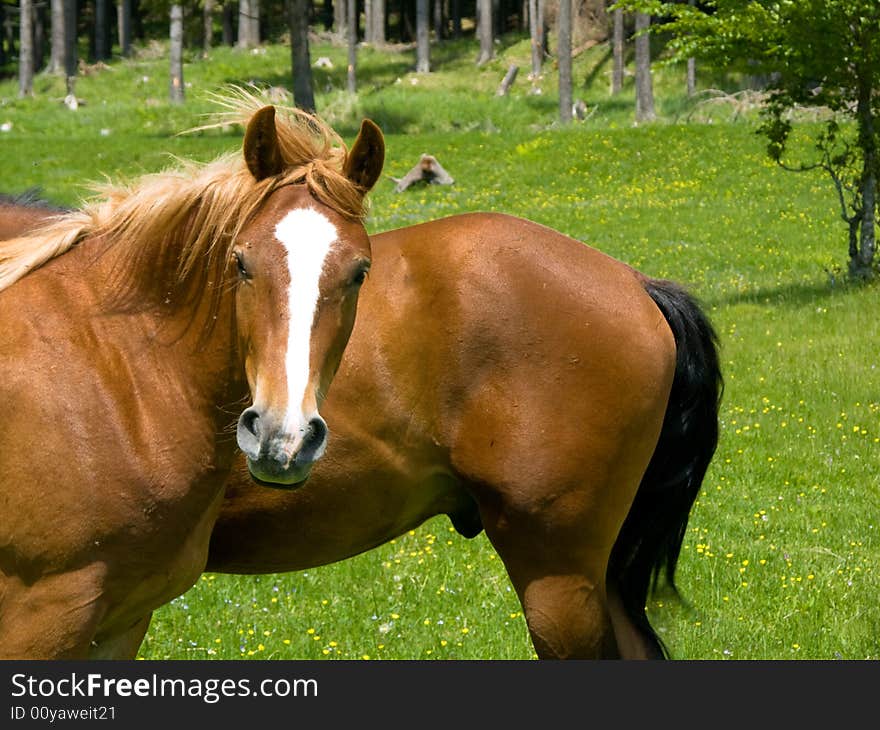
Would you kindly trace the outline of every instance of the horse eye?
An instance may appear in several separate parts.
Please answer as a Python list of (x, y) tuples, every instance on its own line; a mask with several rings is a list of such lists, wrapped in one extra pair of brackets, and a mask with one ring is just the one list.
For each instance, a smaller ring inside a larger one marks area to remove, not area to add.
[(244, 279), (249, 279), (250, 275), (244, 263), (241, 253), (236, 251), (234, 252), (234, 256), (239, 276)]

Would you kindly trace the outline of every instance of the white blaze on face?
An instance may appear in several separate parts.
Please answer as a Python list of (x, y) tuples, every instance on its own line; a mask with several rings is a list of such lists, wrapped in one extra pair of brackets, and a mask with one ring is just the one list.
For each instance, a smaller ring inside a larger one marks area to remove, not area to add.
[(287, 410), (284, 421), (284, 429), (292, 434), (304, 428), (312, 414), (302, 414), (302, 404), (309, 382), (310, 347), (311, 333), (320, 294), (319, 283), (326, 259), (338, 237), (337, 230), (327, 217), (315, 210), (305, 208), (291, 211), (276, 225), (275, 234), (286, 250), (290, 282), (288, 294), (288, 331), (286, 357), (287, 401)]

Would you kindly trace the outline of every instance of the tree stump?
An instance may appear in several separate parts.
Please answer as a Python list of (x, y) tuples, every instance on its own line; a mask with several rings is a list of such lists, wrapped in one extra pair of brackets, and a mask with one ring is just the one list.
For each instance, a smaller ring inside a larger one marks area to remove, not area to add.
[(423, 182), (429, 184), (451, 185), (455, 181), (440, 164), (434, 156), (426, 154), (422, 154), (419, 162), (402, 178), (398, 179), (393, 178), (397, 184), (395, 188), (396, 192), (402, 192), (412, 185), (418, 182)]
[(516, 78), (519, 69), (516, 64), (511, 64), (500, 85), (496, 93), (497, 96), (506, 96), (508, 93)]

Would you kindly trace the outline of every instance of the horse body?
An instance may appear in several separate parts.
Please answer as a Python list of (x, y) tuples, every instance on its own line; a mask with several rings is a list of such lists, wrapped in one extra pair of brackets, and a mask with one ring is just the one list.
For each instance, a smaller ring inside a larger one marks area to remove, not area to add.
[[(369, 241), (360, 221), (319, 200), (320, 192), (288, 170), (290, 154), (276, 132), (274, 108), (266, 107), (252, 115), (243, 146), (246, 167), (209, 166), (189, 187), (183, 178), (160, 178), (132, 191), (116, 190), (99, 207), (50, 220), (47, 227), (0, 244), (0, 374), (0, 513), (0, 655), (5, 658), (132, 657), (136, 652), (154, 609), (186, 590), (204, 569), (210, 533), (236, 449), (235, 415), (252, 394), (247, 423), (263, 422), (250, 454), (252, 469), (282, 486), (303, 479), (322, 451), (326, 430), (317, 410), (336, 369), (353, 323), (361, 270), (369, 258)], [(309, 260), (308, 243), (284, 233), (283, 222), (304, 215), (321, 221), (332, 234), (306, 288), (315, 291), (303, 326), (295, 329), (294, 264)], [(339, 185), (350, 185), (355, 202), (373, 185), (381, 167), (381, 135), (368, 124), (338, 173)], [(306, 354), (299, 390), (289, 383), (288, 352), (293, 347)], [(229, 206), (238, 195), (248, 201), (241, 209)]]
[[(230, 464), (234, 445), (225, 431), (230, 417), (215, 405), (232, 404), (247, 396), (229, 326), (217, 328), (208, 348), (197, 351), (193, 333), (166, 343), (168, 327), (182, 325), (159, 313), (117, 314), (107, 311), (104, 291), (109, 260), (95, 251), (101, 245), (88, 243), (45, 265), (0, 294), (0, 325), (5, 335), (0, 357), (0, 398), (7, 416), (0, 424), (3, 457), (0, 463), (0, 483), (17, 489), (4, 488), (2, 533), (4, 582), (0, 612), (0, 634), (6, 656), (48, 657), (82, 653), (88, 645), (131, 628), (153, 609), (182, 592), (196, 579), (204, 562), (206, 541), (221, 493), (217, 486)], [(77, 607), (55, 618), (60, 597)], [(228, 300), (218, 315), (228, 320), (231, 312)]]
[(644, 605), (650, 579), (664, 567), (671, 579), (687, 516), (715, 446), (720, 380), (711, 329), (688, 298), (671, 285), (650, 281), (629, 267), (552, 230), (509, 216), (471, 213), (372, 236), (374, 280), (362, 291), (358, 320), (324, 411), (336, 426), (327, 452), (303, 488), (287, 493), (255, 488), (241, 462), (234, 467), (212, 536), (207, 570), (253, 574), (296, 570), (340, 560), (386, 542), (437, 514), (448, 514), (460, 533), (473, 537), (483, 527), (505, 565), (521, 602), (536, 650), (541, 657), (661, 656), (662, 646), (645, 619)]
[(383, 544), (438, 514), (447, 514), (458, 531), (471, 538), (485, 527), (521, 600), (535, 647), (540, 657), (660, 657), (664, 649), (645, 618), (645, 600), (651, 581), (664, 570), (671, 583), (687, 517), (717, 441), (717, 410), (721, 381), (712, 329), (693, 301), (671, 283), (651, 281), (628, 267), (554, 231), (510, 216), (471, 214), (373, 235), (373, 278), (360, 294), (358, 320), (323, 412), (335, 428), (326, 453), (302, 488), (285, 492), (254, 485), (245, 457), (236, 456), (211, 538), (207, 570), (235, 573), (290, 572), (338, 561)]

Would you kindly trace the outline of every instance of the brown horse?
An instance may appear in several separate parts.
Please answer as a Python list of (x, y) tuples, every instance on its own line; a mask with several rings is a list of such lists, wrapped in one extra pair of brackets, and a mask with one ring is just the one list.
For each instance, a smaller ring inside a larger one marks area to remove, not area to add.
[[(379, 176), (385, 151), (380, 131), (366, 120), (350, 152), (317, 120), (292, 110), (276, 120), (275, 109), (243, 94), (230, 106), (247, 125), (242, 155), (145, 177), (128, 186), (107, 187), (102, 198), (78, 211), (54, 216), (36, 229), (18, 219), (24, 235), (0, 242), (0, 401), (0, 650), (2, 658), (132, 657), (136, 652), (154, 609), (187, 589), (204, 569), (209, 537), (238, 440), (254, 475), (263, 481), (289, 485), (304, 480), (324, 449), (328, 430), (318, 411), (339, 362), (353, 324), (359, 289), (370, 262), (370, 242), (363, 227), (364, 197)], [(235, 412), (251, 399), (232, 436)]]
[[(672, 283), (647, 280), (632, 270), (547, 229), (503, 216), (461, 216), (372, 236), (373, 262), (381, 276), (361, 294), (359, 319), (325, 410), (336, 426), (329, 450), (304, 489), (285, 493), (254, 488), (243, 459), (235, 465), (212, 540), (208, 569), (224, 572), (259, 573), (299, 570), (341, 560), (386, 542), (438, 514), (448, 514), (460, 534), (477, 536), (485, 521), (522, 601), (539, 656), (660, 656), (664, 649), (646, 620), (644, 605), (650, 584), (663, 570), (671, 584), (688, 513), (716, 444), (720, 377), (712, 329), (693, 301)], [(664, 388), (662, 381), (642, 383), (659, 354), (635, 359), (632, 389), (607, 350), (643, 347), (619, 299), (612, 274), (623, 279), (641, 309), (653, 313), (641, 290), (654, 299), (667, 319), (677, 345), (676, 375), (661, 415), (639, 420), (632, 404)], [(489, 362), (474, 371), (496, 380), (484, 395), (468, 377), (468, 362), (485, 359)], [(570, 332), (545, 327), (559, 301), (565, 301)], [(548, 291), (548, 263), (571, 273)], [(588, 397), (560, 399), (553, 390), (561, 383)], [(599, 540), (605, 551), (588, 562), (576, 558)], [(631, 506), (635, 480), (613, 476), (623, 469), (643, 476)], [(504, 413), (515, 413), (511, 428), (524, 418), (531, 428), (509, 431)], [(482, 454), (467, 446), (468, 437), (489, 445)], [(649, 466), (633, 455), (654, 448)], [(526, 444), (536, 432), (556, 434), (565, 433)], [(432, 334), (427, 344), (418, 339), (425, 330)], [(493, 470), (501, 475), (492, 479), (478, 476)], [(659, 438), (655, 434), (658, 417), (664, 422)], [(533, 470), (519, 466), (527, 454)]]
[(240, 574), (292, 571), (337, 561), (382, 544), (438, 514), (447, 514), (460, 533), (473, 537), (484, 527), (520, 598), (535, 649), (540, 657), (662, 657), (666, 652), (644, 613), (649, 588), (661, 576), (674, 587), (674, 573), (690, 510), (716, 446), (721, 382), (714, 330), (693, 299), (674, 283), (649, 279), (620, 262), (556, 232), (527, 221), (500, 215), (471, 213), (372, 236), (374, 281), (362, 292), (357, 323), (324, 411), (334, 423), (334, 435), (324, 458), (301, 489), (285, 492), (255, 488), (242, 461), (235, 466), (211, 540), (207, 570)]

